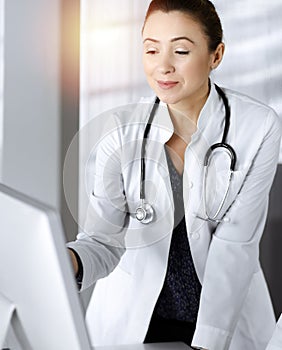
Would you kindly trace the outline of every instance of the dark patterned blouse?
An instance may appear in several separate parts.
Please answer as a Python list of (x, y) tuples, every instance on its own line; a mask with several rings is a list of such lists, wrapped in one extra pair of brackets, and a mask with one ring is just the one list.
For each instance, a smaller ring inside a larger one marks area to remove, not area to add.
[(170, 174), (170, 178), (174, 199), (175, 210), (174, 217), (174, 227), (169, 254), (167, 271), (163, 287), (155, 307), (154, 314), (163, 318), (182, 321), (195, 322), (196, 320), (199, 307), (199, 302), (201, 290), (201, 286), (196, 273), (192, 257), (188, 240), (184, 213), (183, 192), (183, 179), (176, 169), (167, 151), (166, 152), (167, 160)]

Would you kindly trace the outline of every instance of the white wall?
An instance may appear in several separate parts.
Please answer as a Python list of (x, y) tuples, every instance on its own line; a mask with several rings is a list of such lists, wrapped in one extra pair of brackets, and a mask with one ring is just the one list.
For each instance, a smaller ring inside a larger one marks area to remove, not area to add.
[(2, 153), (3, 133), (3, 68), (4, 70), (3, 62), (3, 58), (4, 34), (4, 0), (0, 0), (0, 180), (1, 182), (2, 174)]
[[(5, 5), (5, 12), (1, 11), (4, 16), (4, 88), (3, 92), (4, 106), (3, 123), (2, 176), (1, 181), (12, 187), (54, 207), (60, 212), (68, 241), (74, 239), (77, 233), (77, 225), (68, 208), (64, 194), (63, 181), (63, 166), (66, 152), (73, 137), (78, 130), (79, 122), (79, 38), (80, 0), (24, 0), (6, 0)], [(78, 204), (78, 148), (72, 160), (67, 181), (71, 186), (70, 195), (76, 211)]]
[(55, 207), (59, 209), (60, 199), (60, 126), (60, 0), (8, 0), (5, 4), (4, 79), (4, 115), (3, 166), (2, 179), (4, 183)]

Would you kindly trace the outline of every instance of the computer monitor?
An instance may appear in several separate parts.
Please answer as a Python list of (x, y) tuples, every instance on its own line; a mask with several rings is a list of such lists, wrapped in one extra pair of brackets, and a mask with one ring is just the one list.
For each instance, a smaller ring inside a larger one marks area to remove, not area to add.
[[(71, 264), (65, 245), (65, 239), (59, 216), (53, 209), (5, 186), (0, 183), (0, 309), (10, 301), (15, 308), (11, 321), (12, 328), (23, 350), (39, 349), (44, 350), (91, 350), (82, 308), (79, 298)], [(4, 313), (0, 314), (0, 327), (5, 327)], [(11, 345), (6, 343), (6, 347), (14, 350)]]

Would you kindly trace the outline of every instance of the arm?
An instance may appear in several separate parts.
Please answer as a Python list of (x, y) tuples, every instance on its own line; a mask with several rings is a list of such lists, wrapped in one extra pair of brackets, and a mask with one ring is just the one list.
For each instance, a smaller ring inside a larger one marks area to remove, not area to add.
[(263, 231), (266, 218), (269, 192), (277, 166), (280, 141), (280, 125), (275, 115), (271, 110), (264, 126), (265, 134), (260, 146), (253, 160), (240, 191), (227, 214), (230, 219), (230, 223), (220, 223), (217, 228), (212, 238), (207, 259), (197, 325), (192, 345), (204, 346), (210, 350), (220, 350), (227, 349), (234, 331), (254, 273), (259, 271), (259, 242)]
[[(124, 237), (126, 230), (126, 224), (127, 208), (125, 196), (123, 192), (123, 185), (121, 172), (119, 139), (117, 131), (115, 130), (99, 142), (95, 154), (94, 160), (91, 164), (91, 168), (87, 169), (87, 175), (91, 180), (91, 184), (86, 222), (83, 228), (83, 232), (78, 234), (76, 241), (67, 244), (68, 248), (75, 250), (81, 259), (83, 267), (83, 277), (81, 290), (85, 289), (96, 282), (97, 280), (106, 276), (115, 268), (119, 261), (125, 250)], [(70, 252), (75, 272), (77, 272), (77, 262), (73, 253)]]
[(78, 270), (78, 262), (76, 257), (73, 251), (74, 250), (68, 249), (70, 256), (73, 268), (75, 275), (76, 277), (78, 273), (79, 268)]

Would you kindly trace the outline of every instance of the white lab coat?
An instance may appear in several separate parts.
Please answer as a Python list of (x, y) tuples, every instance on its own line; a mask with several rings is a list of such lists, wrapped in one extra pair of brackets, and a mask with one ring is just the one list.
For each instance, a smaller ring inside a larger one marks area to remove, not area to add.
[(271, 339), (266, 349), (267, 350), (281, 350), (282, 348), (282, 315), (281, 315), (277, 323), (275, 330)]
[[(229, 219), (230, 223), (211, 224), (195, 217), (195, 213), (203, 213), (202, 199), (203, 161), (208, 148), (222, 139), (225, 117), (224, 105), (212, 82), (210, 94), (200, 114), (198, 128), (185, 152), (185, 167), (183, 179), (183, 191), (188, 238), (195, 266), (202, 288), (197, 324), (192, 345), (214, 350), (264, 350), (273, 332), (275, 320), (268, 291), (259, 261), (259, 242), (263, 231), (267, 213), (268, 196), (277, 165), (281, 130), (279, 119), (272, 109), (238, 93), (225, 89), (231, 109), (231, 123), (227, 141), (236, 151), (237, 163), (227, 199), (222, 211)], [(77, 241), (68, 245), (79, 252), (84, 268), (83, 290), (98, 279), (87, 314), (87, 324), (94, 345), (143, 343), (155, 304), (162, 288), (166, 272), (174, 216), (173, 198), (164, 150), (164, 145), (172, 135), (173, 127), (166, 107), (162, 102), (155, 115), (146, 148), (146, 200), (153, 205), (156, 217), (153, 223), (144, 226), (135, 219), (134, 212), (139, 203), (140, 151), (144, 128), (151, 106), (141, 102), (138, 106), (127, 106), (124, 110), (120, 109), (111, 116), (107, 132), (97, 147), (93, 175), (93, 192), (90, 197), (90, 207), (84, 233), (78, 235)], [(208, 188), (208, 206), (212, 211), (228, 169), (219, 166), (216, 172), (217, 184)], [(127, 248), (124, 254), (124, 242)]]

